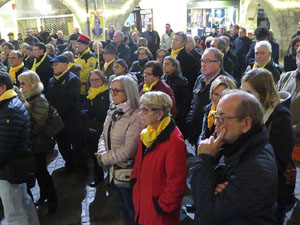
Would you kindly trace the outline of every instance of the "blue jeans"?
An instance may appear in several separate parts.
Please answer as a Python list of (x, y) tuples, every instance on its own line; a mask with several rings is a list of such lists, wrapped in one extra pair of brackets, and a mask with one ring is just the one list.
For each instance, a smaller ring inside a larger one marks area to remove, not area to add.
[(36, 210), (32, 201), (30, 197), (27, 193), (26, 183), (20, 184), (12, 184), (5, 180), (0, 180), (0, 197), (2, 201), (4, 210), (4, 215), (9, 225), (40, 225), (38, 218)]
[(124, 216), (125, 221), (129, 223), (131, 225), (136, 225), (134, 218), (135, 213), (134, 212), (134, 208), (132, 198), (132, 190), (131, 188), (127, 188), (115, 187), (116, 192), (118, 197), (121, 201), (123, 214)]

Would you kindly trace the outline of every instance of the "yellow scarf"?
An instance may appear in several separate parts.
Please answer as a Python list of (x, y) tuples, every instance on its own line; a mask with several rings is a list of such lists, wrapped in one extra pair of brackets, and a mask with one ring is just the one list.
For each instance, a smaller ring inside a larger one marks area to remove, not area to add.
[(144, 93), (148, 92), (152, 90), (153, 86), (155, 86), (159, 80), (158, 80), (154, 82), (149, 86), (145, 83), (144, 82), (143, 89)]
[(141, 139), (144, 145), (148, 148), (151, 146), (158, 136), (169, 124), (171, 120), (170, 116), (166, 116), (161, 122), (156, 130), (150, 125), (147, 126), (147, 128), (143, 129), (141, 133)]
[(69, 69), (74, 65), (76, 64), (74, 63), (69, 63), (68, 65), (68, 69)]
[(47, 53), (44, 53), (44, 55), (40, 61), (40, 62), (37, 63), (37, 59), (35, 57), (34, 62), (34, 63), (31, 69), (32, 71), (36, 72), (36, 70), (42, 63), (45, 59), (47, 55)]
[(64, 72), (59, 75), (55, 75), (54, 73), (54, 77), (57, 81), (58, 80), (70, 69), (68, 67)]
[(176, 50), (172, 50), (171, 52), (171, 56), (174, 56), (172, 57), (177, 58), (178, 55), (181, 50), (185, 48), (183, 47), (181, 48)]
[(87, 99), (93, 100), (97, 95), (107, 90), (108, 88), (109, 87), (105, 84), (104, 84), (98, 88), (96, 88), (90, 87), (89, 90), (88, 94)]
[(21, 64), (16, 67), (10, 67), (9, 73), (12, 79), (14, 84), (15, 84), (17, 83), (16, 78), (16, 72), (18, 72), (24, 65), (23, 61)]
[(265, 67), (271, 60), (271, 56), (268, 61), (262, 66), (257, 65), (256, 62), (254, 64), (252, 69), (261, 68), (265, 68)]
[(87, 48), (81, 55), (79, 52), (78, 57), (77, 59), (81, 59), (81, 57), (90, 52), (90, 48)]
[(1, 95), (0, 97), (0, 101), (1, 101), (12, 98), (13, 97), (17, 96), (17, 93), (12, 89), (10, 89), (8, 90)]
[(111, 62), (106, 62), (104, 65), (104, 69), (106, 72), (108, 67), (115, 59), (115, 58), (110, 61)]
[(213, 111), (214, 113), (216, 109), (216, 107), (214, 103), (211, 105), (211, 109), (208, 115), (207, 122), (207, 126), (209, 129), (210, 131), (214, 123)]

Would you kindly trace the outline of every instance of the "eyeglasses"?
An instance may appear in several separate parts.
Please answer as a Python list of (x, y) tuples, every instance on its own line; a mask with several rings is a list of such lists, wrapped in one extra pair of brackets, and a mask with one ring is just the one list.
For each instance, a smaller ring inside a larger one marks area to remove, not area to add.
[(144, 113), (145, 114), (146, 114), (151, 111), (153, 111), (162, 110), (158, 108), (152, 108), (140, 107), (140, 111)]
[(201, 63), (205, 64), (214, 62), (218, 62), (218, 60), (214, 60), (206, 59), (205, 60), (201, 60)]
[(110, 90), (114, 95), (118, 95), (119, 92), (123, 92), (125, 90), (121, 89), (116, 89), (110, 88)]
[(97, 82), (101, 80), (100, 78), (95, 78), (97, 79), (90, 79), (90, 82)]
[(154, 75), (151, 73), (147, 72), (143, 72), (143, 75), (148, 75), (146, 76), (150, 75)]
[(167, 66), (172, 65), (172, 63), (163, 63), (163, 66)]
[(139, 55), (147, 55), (147, 53), (141, 52), (139, 53), (137, 54)]
[(242, 116), (227, 116), (221, 115), (216, 112), (212, 112), (214, 119), (218, 121), (219, 123), (223, 124), (226, 120), (236, 118), (245, 118)]

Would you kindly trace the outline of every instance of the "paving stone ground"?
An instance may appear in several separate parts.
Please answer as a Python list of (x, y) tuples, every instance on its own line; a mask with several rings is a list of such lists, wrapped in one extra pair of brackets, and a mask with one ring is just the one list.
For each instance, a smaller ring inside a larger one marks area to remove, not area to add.
[[(90, 187), (87, 185), (88, 181), (86, 172), (69, 172), (64, 169), (64, 161), (59, 153), (56, 150), (56, 155), (52, 156), (53, 160), (48, 166), (49, 171), (52, 175), (57, 193), (58, 199), (58, 211), (53, 215), (49, 216), (48, 211), (47, 204), (40, 206), (37, 210), (41, 225), (77, 225), (81, 224), (86, 225), (121, 225), (123, 224), (121, 211), (119, 202), (115, 195), (114, 191), (105, 183), (101, 183), (95, 188)], [(180, 219), (181, 220), (180, 225), (190, 225), (194, 222), (182, 211)], [(189, 190), (187, 190), (182, 205), (184, 205), (192, 203), (192, 198)], [(298, 173), (296, 188), (296, 197), (300, 198), (300, 169)], [(35, 201), (39, 198), (39, 188), (37, 184), (32, 190)], [(0, 221), (2, 220), (1, 225), (5, 225), (7, 224), (3, 218), (3, 210), (1, 205), (0, 208)], [(192, 155), (194, 152), (193, 148), (188, 144), (188, 152)], [(287, 214), (287, 218), (291, 217), (292, 211)], [(189, 158), (188, 164), (192, 163), (192, 158)]]

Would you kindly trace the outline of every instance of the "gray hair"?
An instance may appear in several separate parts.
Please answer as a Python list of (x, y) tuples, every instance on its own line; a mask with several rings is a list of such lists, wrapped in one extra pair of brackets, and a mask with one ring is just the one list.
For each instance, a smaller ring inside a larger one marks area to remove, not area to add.
[(181, 71), (180, 64), (178, 60), (172, 56), (167, 56), (163, 59), (166, 60), (170, 60), (173, 66), (175, 66), (175, 72), (180, 73), (181, 73)]
[(182, 39), (181, 42), (186, 42), (187, 40), (187, 36), (184, 32), (180, 31), (178, 32), (177, 32), (173, 35), (177, 35), (181, 36)]
[(139, 95), (137, 83), (134, 79), (127, 75), (120, 75), (122, 76), (117, 76), (112, 82), (111, 84), (115, 82), (115, 81), (119, 81), (121, 84), (128, 101), (129, 104), (132, 109), (139, 109), (140, 104), (139, 101)]
[(137, 42), (137, 46), (139, 47), (144, 46), (144, 47), (148, 47), (148, 42), (146, 38), (142, 37), (140, 37)]
[(214, 55), (215, 59), (219, 61), (221, 65), (220, 67), (222, 68), (223, 66), (223, 58), (222, 53), (219, 49), (211, 47), (210, 48), (206, 48), (202, 56), (203, 58), (203, 55), (209, 52), (212, 52)]
[(230, 45), (230, 38), (226, 36), (220, 36), (221, 39), (224, 40), (227, 46), (228, 49)]
[(195, 41), (192, 35), (188, 34), (187, 35), (187, 40), (190, 39), (190, 40), (193, 44), (194, 47), (195, 45)]
[(269, 41), (263, 40), (265, 41), (260, 41), (255, 44), (255, 50), (260, 47), (264, 46), (267, 47), (269, 53), (273, 52), (272, 51), (272, 47)]
[(115, 31), (115, 34), (121, 35), (122, 37), (122, 41), (124, 37), (124, 36), (123, 32), (119, 31)]
[(215, 37), (213, 41), (217, 42), (217, 47), (221, 52), (222, 50), (222, 52), (227, 50), (228, 46), (224, 40), (222, 38), (218, 37), (216, 39)]
[(23, 55), (20, 51), (16, 50), (12, 50), (14, 51), (11, 51), (11, 53), (17, 54), (18, 58), (22, 58), (23, 60)]
[(229, 95), (234, 96), (234, 95), (239, 97), (240, 101), (238, 106), (237, 107), (236, 111), (236, 115), (240, 117), (239, 120), (242, 120), (242, 118), (249, 117), (252, 119), (252, 123), (251, 128), (258, 125), (262, 125), (264, 124), (263, 119), (264, 111), (262, 106), (260, 102), (251, 94), (245, 91), (241, 90), (234, 89), (230, 90), (227, 89), (222, 92), (221, 97), (222, 98)]
[(163, 117), (169, 116), (170, 115), (170, 111), (172, 107), (172, 100), (169, 95), (163, 92), (159, 91), (149, 91), (151, 92), (147, 92), (141, 96), (140, 101), (143, 106), (154, 107), (160, 109), (164, 112), (164, 116)]

